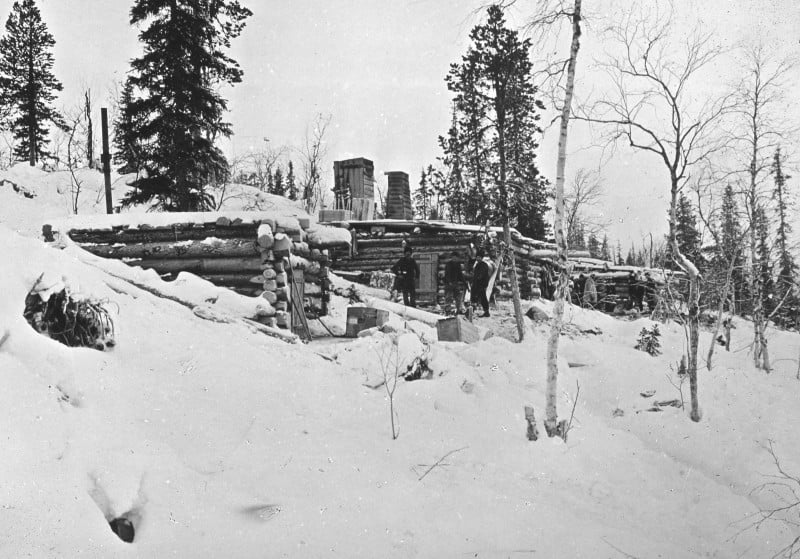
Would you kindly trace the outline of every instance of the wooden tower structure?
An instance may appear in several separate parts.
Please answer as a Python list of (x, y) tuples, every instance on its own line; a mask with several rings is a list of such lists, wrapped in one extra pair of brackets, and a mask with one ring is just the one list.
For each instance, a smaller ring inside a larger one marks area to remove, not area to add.
[(335, 210), (351, 210), (352, 219), (359, 220), (370, 220), (374, 218), (375, 183), (373, 162), (365, 157), (334, 162), (334, 184)]
[(387, 198), (387, 219), (396, 219), (407, 220), (413, 218), (413, 206), (412, 208), (409, 180), (409, 175), (401, 171), (393, 171), (384, 173), (388, 177)]

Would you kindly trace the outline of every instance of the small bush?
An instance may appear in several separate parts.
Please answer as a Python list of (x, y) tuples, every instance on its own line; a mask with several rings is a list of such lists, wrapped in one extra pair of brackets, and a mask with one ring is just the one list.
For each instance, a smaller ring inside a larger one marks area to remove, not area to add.
[(645, 352), (652, 356), (661, 355), (660, 342), (660, 332), (657, 324), (654, 324), (649, 330), (643, 327), (639, 335), (635, 348)]
[(69, 347), (88, 347), (103, 351), (115, 345), (113, 320), (101, 301), (74, 298), (66, 288), (51, 294), (46, 301), (33, 290), (26, 296), (24, 316), (28, 323), (37, 331)]

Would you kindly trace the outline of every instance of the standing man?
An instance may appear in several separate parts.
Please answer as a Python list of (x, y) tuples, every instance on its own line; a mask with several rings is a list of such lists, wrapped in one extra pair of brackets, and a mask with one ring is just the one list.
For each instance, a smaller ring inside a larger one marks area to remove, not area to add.
[(584, 273), (580, 273), (578, 277), (574, 283), (574, 291), (576, 302), (579, 306), (584, 307), (584, 292), (586, 281), (586, 277)]
[(452, 251), (450, 259), (446, 264), (444, 280), (445, 284), (445, 305), (447, 314), (464, 314), (464, 290), (466, 283), (464, 276), (460, 255), (457, 251)]
[(586, 280), (584, 285), (583, 296), (584, 305), (589, 308), (594, 309), (597, 307), (598, 299), (598, 293), (595, 279), (596, 275), (592, 272)]
[(648, 311), (652, 314), (655, 310), (658, 300), (656, 282), (649, 271), (645, 273), (645, 299), (648, 305)]
[(411, 307), (416, 307), (416, 301), (415, 284), (420, 275), (420, 269), (418, 263), (413, 259), (411, 246), (406, 245), (404, 249), (404, 256), (399, 259), (394, 265), (391, 270), (396, 276), (398, 281), (398, 288), (402, 291), (404, 304)]
[(486, 292), (488, 286), (491, 273), (489, 265), (484, 259), (483, 251), (479, 251), (477, 255), (477, 260), (474, 268), (471, 289), (471, 301), (472, 305), (479, 304), (482, 306), (484, 313), (481, 317), (489, 317), (489, 304)]
[(640, 270), (638, 271), (635, 276), (633, 288), (633, 295), (634, 307), (643, 313), (643, 305), (644, 301), (645, 289), (644, 280)]
[(731, 333), (731, 329), (735, 328), (732, 321), (732, 317), (728, 317), (723, 320), (722, 324), (724, 335), (724, 344), (727, 351), (730, 351)]

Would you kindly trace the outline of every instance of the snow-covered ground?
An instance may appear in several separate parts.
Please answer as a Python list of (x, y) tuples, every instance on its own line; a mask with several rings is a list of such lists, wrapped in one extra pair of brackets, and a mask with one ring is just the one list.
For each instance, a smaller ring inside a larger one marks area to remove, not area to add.
[[(675, 324), (661, 325), (663, 356), (653, 357), (632, 348), (646, 320), (622, 321), (594, 312), (569, 307), (567, 333), (562, 340), (559, 415), (569, 419), (579, 383), (580, 392), (568, 441), (525, 438), (524, 405), (534, 405), (540, 423), (544, 413), (546, 324), (530, 322), (527, 340), (518, 345), (499, 335), (477, 344), (433, 343), (429, 351), (433, 379), (399, 383), (394, 396), (400, 436), (392, 440), (387, 392), (382, 388), (380, 358), (392, 347), (390, 335), (291, 346), (235, 323), (204, 321), (183, 305), (155, 296), (78, 259), (75, 248), (60, 252), (36, 239), (43, 220), (64, 215), (70, 206), (58, 204), (52, 174), (28, 178), (30, 187), (46, 193), (31, 200), (0, 183), (0, 338), (1, 410), (4, 458), (0, 461), (0, 557), (583, 557), (770, 557), (798, 535), (797, 529), (775, 521), (747, 530), (758, 510), (782, 505), (774, 492), (753, 491), (778, 473), (766, 446), (771, 441), (785, 471), (800, 476), (800, 447), (797, 443), (799, 381), (795, 379), (800, 338), (796, 333), (770, 332), (770, 347), (776, 370), (768, 375), (753, 369), (748, 352), (749, 324), (739, 319), (730, 354), (718, 346), (712, 370), (700, 369), (701, 423), (690, 422), (687, 411), (672, 407), (650, 412), (653, 402), (680, 398), (676, 368), (684, 343), (684, 332)], [(67, 348), (35, 332), (22, 317), (25, 296), (43, 272), (47, 281), (63, 281), (75, 292), (107, 301), (116, 325), (116, 347), (109, 352)], [(431, 335), (423, 325), (394, 320), (402, 358), (409, 359)], [(126, 514), (137, 526), (134, 543), (123, 543), (109, 528), (108, 519)], [(479, 324), (510, 332), (507, 307)], [(333, 320), (343, 323), (346, 300), (335, 296)], [(700, 337), (704, 356), (711, 336)]]

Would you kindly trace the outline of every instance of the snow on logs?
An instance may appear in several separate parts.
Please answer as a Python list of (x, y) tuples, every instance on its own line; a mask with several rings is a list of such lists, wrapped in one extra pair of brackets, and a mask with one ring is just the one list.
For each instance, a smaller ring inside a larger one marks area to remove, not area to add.
[(63, 235), (87, 251), (101, 257), (122, 260), (131, 265), (154, 270), (161, 275), (174, 276), (181, 272), (190, 272), (217, 285), (231, 288), (242, 294), (260, 296), (270, 309), (269, 315), (259, 318), (264, 325), (291, 328), (291, 275), (299, 272), (307, 285), (304, 300), (299, 302), (300, 309), (309, 304), (313, 307), (322, 308), (322, 290), (318, 286), (327, 278), (330, 248), (349, 248), (351, 236), (348, 230), (311, 223), (308, 217), (285, 216), (269, 212), (226, 212), (222, 213), (168, 213), (77, 216), (43, 226), (45, 241)]

